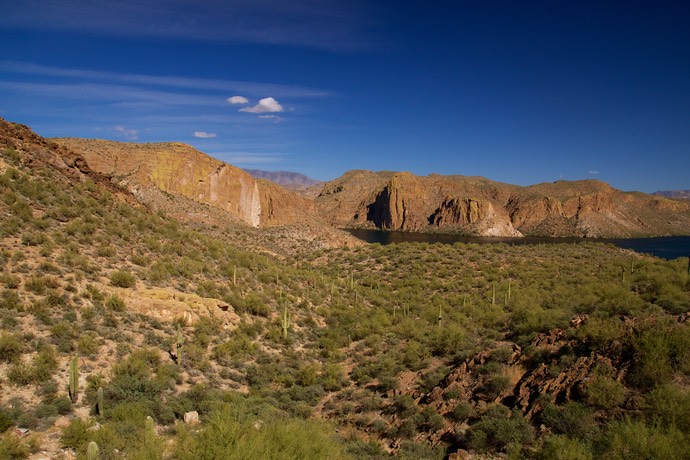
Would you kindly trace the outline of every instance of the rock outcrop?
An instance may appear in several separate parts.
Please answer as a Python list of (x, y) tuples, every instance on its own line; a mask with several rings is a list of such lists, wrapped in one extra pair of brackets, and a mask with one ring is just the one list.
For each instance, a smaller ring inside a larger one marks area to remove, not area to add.
[(92, 168), (108, 176), (131, 191), (143, 201), (150, 204), (160, 192), (179, 196), (223, 210), (238, 220), (254, 227), (259, 227), (300, 223), (312, 221), (317, 214), (313, 201), (298, 195), (270, 182), (256, 179), (243, 170), (215, 159), (184, 144), (178, 143), (161, 143), (139, 144), (100, 140), (63, 138), (52, 141), (82, 155)]
[[(17, 161), (32, 169), (45, 167), (59, 172), (64, 180), (75, 182), (82, 182), (90, 180), (105, 188), (114, 195), (121, 199), (133, 203), (137, 202), (133, 196), (112, 185), (108, 178), (91, 168), (84, 157), (67, 148), (55, 145), (35, 133), (28, 127), (22, 124), (9, 122), (0, 117), (0, 149), (16, 153)], [(4, 161), (0, 160), (0, 171), (4, 171), (8, 166)]]
[(524, 187), (500, 183), (477, 177), (432, 175), (424, 177), (415, 176), (409, 173), (351, 171), (340, 178), (326, 184), (316, 201), (320, 214), (336, 226), (355, 228), (375, 228), (391, 230), (472, 234), (482, 236), (519, 236), (523, 235), (571, 237), (628, 237), (690, 234), (690, 203), (636, 192), (623, 192), (597, 180), (553, 182)]

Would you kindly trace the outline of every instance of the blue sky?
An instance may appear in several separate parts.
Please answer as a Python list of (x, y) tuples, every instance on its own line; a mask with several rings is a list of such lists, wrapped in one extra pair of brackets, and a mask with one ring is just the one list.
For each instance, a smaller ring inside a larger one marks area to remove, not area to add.
[(297, 171), (319, 179), (332, 179), (351, 169), (406, 170), (423, 176), (430, 173), (475, 175), (522, 185), (559, 180), (599, 179), (625, 190), (690, 189), (690, 21), (690, 1), (527, 1), (275, 0), (82, 0), (26, 0), (0, 3), (0, 117), (29, 125), (45, 137), (82, 137), (144, 142), (181, 141), (239, 167)]

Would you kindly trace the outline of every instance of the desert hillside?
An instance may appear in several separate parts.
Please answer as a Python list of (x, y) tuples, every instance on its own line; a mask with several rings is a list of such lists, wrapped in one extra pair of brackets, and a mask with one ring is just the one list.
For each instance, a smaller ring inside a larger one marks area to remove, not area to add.
[[(524, 246), (461, 244), (354, 245), (303, 239), (297, 249), (288, 243), (302, 235), (244, 224), (178, 220), (141, 202), (121, 179), (95, 171), (79, 154), (39, 137), (26, 126), (0, 121), (0, 459), (84, 459), (98, 450), (98, 458), (180, 460), (274, 458), (287, 459), (432, 459), (687, 458), (690, 429), (690, 275), (687, 258), (667, 261), (606, 245), (589, 243)], [(395, 173), (363, 174), (362, 187), (369, 181), (391, 182)]]

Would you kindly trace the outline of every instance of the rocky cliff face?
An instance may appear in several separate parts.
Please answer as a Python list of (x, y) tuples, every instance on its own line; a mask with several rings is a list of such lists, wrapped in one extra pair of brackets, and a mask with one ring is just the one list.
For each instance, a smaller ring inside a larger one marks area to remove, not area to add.
[(108, 175), (132, 191), (143, 201), (152, 201), (160, 192), (179, 196), (223, 210), (240, 221), (255, 227), (301, 223), (313, 220), (316, 212), (313, 201), (297, 195), (269, 182), (255, 179), (245, 171), (210, 157), (185, 144), (171, 143), (138, 144), (86, 139), (52, 139), (56, 144), (64, 146), (83, 156), (94, 169)]
[(424, 178), (407, 173), (352, 171), (340, 178), (326, 184), (317, 200), (319, 211), (336, 226), (349, 227), (376, 228), (409, 231), (440, 231), (470, 233), (489, 236), (520, 236), (519, 232), (512, 226), (507, 211), (494, 203), (497, 198), (502, 199), (507, 190), (511, 190), (513, 186), (505, 184), (505, 190), (500, 190), (492, 184), (497, 184), (482, 178), (432, 175)]
[(569, 182), (561, 181), (524, 187), (500, 183), (477, 177), (432, 175), (421, 177), (406, 173), (353, 171), (325, 185), (317, 200), (318, 211), (336, 226), (424, 232), (451, 232), (491, 236), (519, 236), (524, 235), (594, 237), (624, 237), (690, 234), (690, 203), (633, 192), (621, 192), (602, 182), (593, 180)]

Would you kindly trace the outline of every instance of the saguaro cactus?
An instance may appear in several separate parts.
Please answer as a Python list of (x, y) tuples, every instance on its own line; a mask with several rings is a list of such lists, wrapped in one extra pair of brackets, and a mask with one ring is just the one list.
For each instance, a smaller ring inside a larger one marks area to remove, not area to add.
[(104, 401), (103, 388), (99, 387), (97, 391), (97, 412), (99, 416), (104, 416)]
[(147, 416), (145, 423), (145, 441), (147, 445), (151, 445), (155, 439), (155, 432), (154, 421), (151, 416)]
[(185, 338), (182, 333), (180, 324), (178, 322), (176, 332), (176, 336), (172, 344), (171, 355), (177, 364), (181, 364), (182, 352), (182, 346), (185, 342)]
[(70, 361), (69, 376), (69, 395), (72, 403), (76, 403), (78, 399), (78, 386), (79, 382), (78, 377), (78, 360), (77, 356), (73, 356)]
[(92, 441), (88, 444), (87, 451), (87, 460), (97, 460), (99, 457), (100, 451), (99, 453), (99, 448), (96, 442)]
[(290, 326), (290, 316), (288, 312), (287, 307), (288, 306), (284, 305), (282, 320), (282, 326), (283, 338), (287, 340), (288, 330)]

